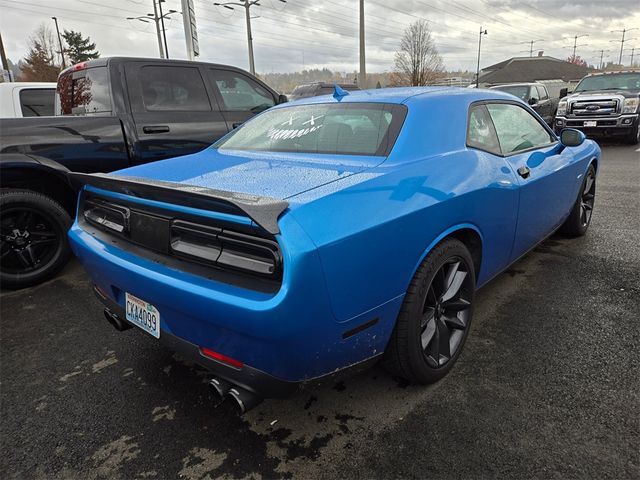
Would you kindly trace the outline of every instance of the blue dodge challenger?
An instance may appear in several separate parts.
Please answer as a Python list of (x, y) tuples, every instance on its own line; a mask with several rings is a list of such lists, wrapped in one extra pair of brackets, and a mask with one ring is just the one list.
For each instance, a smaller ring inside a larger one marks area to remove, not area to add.
[(566, 129), (558, 137), (528, 105), (503, 92), (446, 88), (401, 88), (346, 93), (337, 88), (335, 94), (277, 106), (252, 119), (200, 153), (129, 168), (110, 175), (71, 173), (71, 180), (81, 187), (76, 221), (68, 234), (73, 250), (93, 279), (96, 294), (106, 306), (105, 316), (119, 331), (135, 326), (212, 372), (212, 385), (222, 397), (232, 396), (244, 412), (264, 398), (287, 396), (308, 382), (382, 360), (390, 372), (416, 383), (430, 383), (445, 376), (459, 356), (472, 323), (474, 292), (558, 229), (570, 236), (584, 235), (590, 223), (601, 149), (579, 131)]

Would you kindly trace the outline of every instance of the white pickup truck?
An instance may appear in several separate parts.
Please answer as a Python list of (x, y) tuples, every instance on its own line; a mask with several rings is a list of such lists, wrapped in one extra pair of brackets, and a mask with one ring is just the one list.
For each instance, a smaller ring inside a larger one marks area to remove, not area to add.
[(56, 83), (34, 82), (10, 82), (8, 83), (0, 83), (0, 118), (16, 118), (40, 116), (54, 116), (54, 103)]

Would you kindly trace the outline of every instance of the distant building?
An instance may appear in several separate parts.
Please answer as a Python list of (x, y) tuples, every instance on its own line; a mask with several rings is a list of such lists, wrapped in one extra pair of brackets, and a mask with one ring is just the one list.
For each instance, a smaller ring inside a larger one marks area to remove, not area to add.
[(589, 68), (573, 64), (556, 58), (545, 56), (535, 57), (515, 57), (482, 69), (479, 76), (480, 87), (511, 83), (545, 81), (553, 80), (565, 82), (566, 84), (575, 83), (593, 70)]

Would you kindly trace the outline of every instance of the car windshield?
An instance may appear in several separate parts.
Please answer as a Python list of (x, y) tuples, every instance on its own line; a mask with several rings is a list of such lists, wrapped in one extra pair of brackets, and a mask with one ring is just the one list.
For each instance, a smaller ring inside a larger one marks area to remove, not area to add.
[(516, 85), (512, 86), (504, 86), (496, 87), (496, 89), (509, 93), (523, 100), (528, 100), (529, 88), (531, 88), (527, 85)]
[(628, 73), (608, 74), (598, 75), (587, 77), (581, 80), (574, 91), (576, 92), (585, 91), (612, 90), (640, 90), (640, 72), (630, 72)]
[(231, 134), (215, 143), (214, 148), (230, 150), (246, 150), (263, 151), (385, 156), (392, 148), (406, 113), (406, 106), (393, 104), (359, 103), (346, 103), (344, 104), (316, 104), (292, 106), (270, 110), (256, 117)]

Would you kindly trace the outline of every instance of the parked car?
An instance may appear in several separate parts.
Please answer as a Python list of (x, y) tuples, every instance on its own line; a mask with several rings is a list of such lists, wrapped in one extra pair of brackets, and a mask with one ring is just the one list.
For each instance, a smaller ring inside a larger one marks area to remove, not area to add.
[(563, 91), (563, 97), (559, 104), (557, 115), (554, 122), (554, 130), (559, 131), (566, 127), (579, 129), (590, 137), (621, 138), (627, 143), (636, 145), (640, 142), (640, 70), (636, 71), (622, 71), (591, 74), (583, 78), (576, 87), (572, 95), (567, 96), (567, 91)]
[(500, 85), (489, 87), (492, 89), (500, 90), (511, 94), (519, 98), (530, 105), (549, 125), (552, 125), (557, 109), (559, 98), (552, 98), (549, 93), (546, 86), (541, 83), (534, 82), (532, 83), (519, 83)]
[[(200, 151), (254, 115), (286, 99), (248, 73), (234, 67), (187, 61), (112, 57), (85, 62), (66, 69), (59, 76), (57, 87), (56, 117), (10, 119), (0, 120), (1, 224), (18, 235), (1, 237), (0, 284), (6, 287), (18, 288), (36, 284), (54, 275), (65, 263), (69, 253), (65, 235), (75, 211), (76, 195), (60, 173), (68, 170), (84, 172), (108, 172), (139, 164)], [(36, 228), (56, 235), (34, 246), (31, 240)]]
[(54, 113), (54, 101), (56, 84), (44, 82), (9, 82), (5, 83), (0, 83), (0, 118), (18, 118), (40, 116), (52, 116)]
[(245, 411), (265, 397), (287, 396), (303, 384), (383, 358), (390, 371), (415, 383), (429, 383), (444, 377), (459, 356), (473, 318), (474, 292), (560, 227), (568, 235), (584, 235), (591, 221), (600, 148), (577, 130), (565, 129), (560, 138), (524, 103), (500, 91), (421, 87), (360, 92), (304, 100), (272, 109), (251, 120), (201, 153), (125, 169), (110, 175), (72, 173), (71, 179), (82, 186), (76, 220), (69, 233), (72, 249), (90, 274), (109, 321), (119, 330), (135, 326), (213, 372), (212, 384), (222, 396), (231, 395)]
[[(311, 97), (329, 94), (333, 93), (336, 83), (320, 82), (312, 82), (314, 83), (298, 85), (288, 97), (290, 101)], [(343, 83), (337, 85), (346, 91), (360, 90), (356, 84), (341, 84)]]

